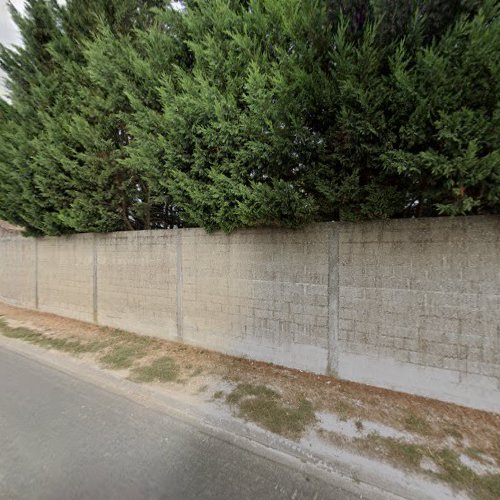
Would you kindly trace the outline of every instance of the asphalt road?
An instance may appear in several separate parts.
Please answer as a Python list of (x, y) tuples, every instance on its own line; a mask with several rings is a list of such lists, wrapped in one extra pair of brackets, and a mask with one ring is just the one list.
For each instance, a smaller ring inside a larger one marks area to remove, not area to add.
[(286, 466), (224, 441), (188, 423), (137, 403), (0, 347), (0, 499), (94, 500), (159, 499), (192, 500), (209, 499), (343, 499), (352, 500), (358, 496)]

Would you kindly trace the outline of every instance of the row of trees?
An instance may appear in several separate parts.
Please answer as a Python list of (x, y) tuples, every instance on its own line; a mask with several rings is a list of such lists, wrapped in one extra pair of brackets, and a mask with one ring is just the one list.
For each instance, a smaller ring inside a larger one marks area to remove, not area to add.
[(495, 0), (189, 0), (182, 3), (165, 0), (69, 0), (62, 6), (54, 0), (27, 0), (25, 15), (11, 11), (23, 37), (23, 47), (0, 50), (0, 64), (8, 76), (10, 101), (0, 101), (0, 217), (25, 227), (31, 235), (170, 227), (177, 224), (202, 226), (208, 230), (267, 225), (296, 226), (315, 220), (352, 220), (447, 214), (496, 213), (500, 208), (500, 57), (500, 6)]

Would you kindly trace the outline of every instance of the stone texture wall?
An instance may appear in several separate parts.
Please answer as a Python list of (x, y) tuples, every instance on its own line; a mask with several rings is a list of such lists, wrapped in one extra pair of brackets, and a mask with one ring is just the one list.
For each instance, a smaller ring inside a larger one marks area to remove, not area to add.
[(175, 339), (177, 335), (176, 322), (176, 298), (177, 290), (176, 267), (176, 231), (141, 231), (115, 233), (107, 235), (96, 235), (96, 303), (95, 320), (100, 324), (144, 334), (170, 339)]
[(208, 235), (201, 229), (182, 230), (182, 336), (185, 341), (225, 352), (321, 373), (326, 372), (328, 356), (328, 227), (315, 225), (301, 231), (259, 229), (236, 232), (230, 235), (220, 234)]
[(472, 405), (500, 408), (500, 219), (493, 217), (473, 217), (392, 221), (357, 225), (340, 225), (339, 236), (339, 349), (343, 354), (339, 359), (338, 374), (344, 378)]
[(37, 249), (37, 284), (38, 306), (40, 310), (84, 321), (93, 321), (93, 247), (94, 235), (86, 234), (75, 237), (52, 237), (38, 238), (35, 242)]
[(500, 412), (500, 217), (483, 217), (406, 220), (356, 224), (330, 223), (313, 225), (301, 231), (259, 229), (209, 235), (199, 229), (131, 232), (35, 239), (14, 235), (0, 236), (0, 299), (10, 303), (140, 333), (181, 341), (228, 353), (320, 373), (331, 373), (343, 378)]
[(17, 305), (22, 307), (33, 308), (37, 308), (36, 273), (37, 273), (36, 244), (35, 240), (31, 238), (25, 238), (20, 235), (7, 233), (0, 238), (0, 300), (10, 304)]

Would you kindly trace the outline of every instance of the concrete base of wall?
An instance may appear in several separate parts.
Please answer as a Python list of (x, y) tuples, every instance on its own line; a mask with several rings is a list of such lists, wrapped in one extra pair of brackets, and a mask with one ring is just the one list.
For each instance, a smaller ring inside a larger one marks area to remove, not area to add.
[(386, 358), (378, 358), (362, 355), (343, 353), (339, 360), (339, 377), (348, 380), (436, 399), (484, 410), (500, 413), (500, 390), (496, 378), (464, 373), (425, 366), (421, 366), (400, 362)]
[(252, 342), (251, 340), (245, 341), (220, 342), (217, 336), (214, 335), (211, 342), (210, 336), (198, 337), (186, 337), (182, 339), (183, 342), (192, 345), (205, 348), (226, 354), (283, 366), (319, 374), (325, 374), (327, 370), (328, 350), (321, 347), (303, 344), (289, 344), (277, 345), (264, 342), (258, 343)]

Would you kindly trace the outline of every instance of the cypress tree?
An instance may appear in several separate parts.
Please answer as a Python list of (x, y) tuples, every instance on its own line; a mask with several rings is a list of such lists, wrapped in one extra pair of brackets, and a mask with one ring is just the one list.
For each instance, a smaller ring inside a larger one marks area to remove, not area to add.
[(17, 50), (0, 49), (0, 63), (8, 75), (12, 101), (0, 103), (0, 216), (37, 234), (171, 227), (184, 224), (229, 231), (239, 227), (270, 225), (293, 227), (315, 220), (358, 220), (406, 216), (498, 213), (500, 206), (498, 109), (500, 29), (499, 7), (494, 0), (457, 0), (449, 10), (443, 0), (374, 0), (370, 2), (318, 0), (186, 0), (182, 9), (173, 8), (168, 0), (70, 1), (59, 7), (54, 0), (29, 0), (26, 18), (13, 13), (23, 35), (24, 46)]
[[(130, 208), (134, 220), (145, 228), (164, 228), (182, 224), (167, 188), (162, 183), (165, 169), (163, 144), (168, 131), (162, 118), (163, 111), (161, 106), (159, 88), (163, 79), (169, 77), (176, 67), (187, 67), (190, 63), (190, 54), (185, 42), (186, 35), (182, 12), (173, 8), (155, 9), (155, 17), (147, 29), (135, 31), (133, 39), (129, 36), (122, 35), (118, 38), (109, 30), (104, 30), (94, 44), (90, 45), (86, 54), (89, 62), (89, 69), (102, 88), (110, 88), (114, 85), (119, 87), (117, 94), (122, 96), (127, 112), (122, 115), (130, 139), (124, 149), (124, 155), (120, 162), (121, 166), (129, 172), (129, 178), (135, 178), (134, 201)], [(111, 64), (102, 58), (102, 54), (110, 50), (115, 51)]]
[(162, 83), (160, 92), (165, 128), (169, 132), (165, 139), (165, 183), (174, 200), (183, 210), (183, 217), (190, 223), (210, 229), (220, 228), (229, 231), (237, 227), (260, 225), (277, 225), (294, 226), (312, 219), (315, 209), (315, 201), (303, 187), (303, 172), (315, 168), (314, 160), (318, 143), (314, 128), (308, 124), (317, 120), (316, 112), (321, 103), (318, 97), (318, 88), (328, 94), (328, 87), (322, 63), (325, 44), (329, 41), (325, 7), (321, 2), (284, 1), (262, 2), (228, 2), (217, 0), (213, 2), (188, 1), (185, 21), (189, 35), (188, 45), (193, 55), (193, 66), (187, 69), (180, 68)]
[(333, 16), (323, 2), (261, 2), (188, 2), (187, 20), (194, 60), (193, 70), (179, 72), (163, 86), (165, 117), (169, 131), (166, 147), (167, 186), (189, 220), (208, 229), (220, 228), (230, 231), (236, 227), (258, 225), (297, 225), (309, 220), (386, 218), (396, 216), (480, 213), (498, 211), (498, 123), (496, 115), (499, 76), (496, 56), (500, 39), (498, 11), (495, 2), (487, 1), (479, 11), (476, 2), (463, 2), (450, 12), (442, 2), (415, 2), (415, 9), (407, 10), (408, 3), (394, 2), (395, 14), (389, 21), (381, 14), (391, 2), (351, 3)]
[[(0, 160), (0, 175), (5, 194), (1, 200), (0, 215), (13, 222), (12, 213), (19, 213), (16, 221), (27, 228), (28, 233), (58, 234), (76, 231), (106, 231), (147, 227), (148, 222), (133, 214), (133, 204), (142, 199), (141, 186), (143, 179), (122, 163), (130, 136), (126, 128), (126, 118), (130, 110), (120, 79), (103, 81), (101, 68), (109, 73), (115, 59), (123, 55), (115, 40), (106, 47), (98, 45), (98, 34), (107, 30), (116, 38), (122, 35), (128, 44), (136, 31), (144, 30), (153, 20), (151, 9), (166, 3), (158, 0), (141, 1), (135, 0), (120, 1), (94, 0), (83, 3), (71, 0), (61, 7), (54, 1), (30, 0), (24, 18), (14, 11), (14, 17), (23, 37), (23, 47), (17, 50), (2, 49), (2, 65), (10, 79), (12, 104), (3, 103), (2, 115), (11, 119), (2, 138), (2, 149), (6, 152)], [(18, 210), (10, 202), (12, 181), (22, 184), (22, 196), (17, 198)]]
[(491, 0), (473, 17), (464, 16), (448, 30), (444, 36), (427, 48), (419, 48), (413, 65), (404, 50), (400, 50), (393, 56), (391, 72), (391, 108), (397, 125), (394, 146), (381, 155), (386, 171), (396, 173), (399, 188), (407, 190), (407, 212), (419, 215), (485, 213), (498, 211), (500, 201), (500, 117), (498, 103), (500, 92), (500, 64), (497, 56), (500, 51), (500, 6)]
[(0, 138), (0, 217), (25, 227), (28, 233), (38, 234), (59, 232), (60, 227), (55, 216), (56, 207), (51, 196), (45, 196), (39, 185), (39, 178), (33, 166), (33, 159), (37, 154), (37, 139), (43, 130), (42, 110), (51, 105), (51, 92), (55, 83), (53, 74), (54, 62), (49, 49), (51, 43), (60, 36), (56, 21), (55, 10), (55, 2), (47, 2), (43, 0), (28, 0), (25, 5), (24, 17), (11, 6), (11, 14), (21, 33), (23, 46), (10, 49), (0, 46), (0, 65), (9, 77), (7, 81), (11, 102), (1, 102), (2, 130)]
[(137, 205), (143, 206), (147, 181), (139, 170), (130, 168), (122, 161), (127, 157), (126, 148), (131, 138), (127, 125), (130, 108), (125, 92), (125, 83), (119, 71), (127, 66), (127, 50), (132, 46), (135, 32), (140, 32), (152, 22), (151, 8), (165, 3), (157, 0), (143, 1), (131, 0), (114, 2), (95, 0), (82, 9), (80, 2), (70, 1), (61, 11), (63, 38), (53, 50), (64, 85), (52, 110), (45, 123), (45, 135), (39, 146), (39, 151), (48, 150), (48, 154), (39, 157), (45, 170), (44, 183), (46, 190), (54, 192), (56, 185), (61, 194), (58, 217), (69, 231), (105, 231), (150, 228), (149, 219)]

